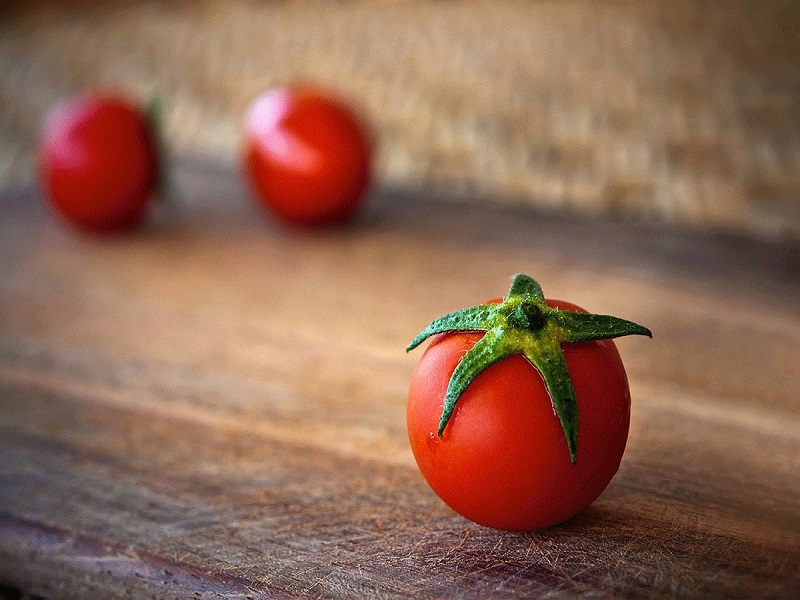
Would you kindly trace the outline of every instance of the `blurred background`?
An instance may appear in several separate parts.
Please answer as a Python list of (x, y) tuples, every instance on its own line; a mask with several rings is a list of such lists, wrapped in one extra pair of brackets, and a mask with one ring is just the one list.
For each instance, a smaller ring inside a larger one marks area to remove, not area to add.
[(56, 102), (76, 92), (99, 88), (124, 89), (144, 101), (157, 94), (164, 98), (165, 137), (173, 156), (237, 167), (241, 118), (250, 100), (266, 88), (294, 81), (316, 82), (341, 93), (366, 117), (378, 142), (376, 187), (464, 201), (510, 203), (587, 215), (606, 214), (673, 227), (705, 229), (772, 240), (800, 241), (800, 2), (775, 0), (536, 1), (206, 2), (45, 2), (20, 0), (0, 3), (0, 188), (27, 186), (34, 180), (35, 144), (42, 117)]

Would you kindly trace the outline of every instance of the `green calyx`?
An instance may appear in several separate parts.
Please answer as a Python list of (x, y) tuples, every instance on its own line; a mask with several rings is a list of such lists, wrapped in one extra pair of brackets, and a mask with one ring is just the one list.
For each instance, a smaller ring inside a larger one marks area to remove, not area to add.
[(560, 344), (606, 339), (635, 334), (652, 337), (650, 330), (638, 324), (611, 316), (572, 312), (549, 307), (538, 283), (527, 275), (517, 274), (504, 301), (498, 304), (479, 305), (454, 312), (436, 319), (414, 338), (405, 351), (413, 350), (429, 337), (440, 333), (460, 331), (486, 331), (485, 335), (467, 352), (457, 366), (449, 382), (437, 435), (442, 435), (452, 415), (457, 401), (476, 376), (488, 367), (513, 353), (525, 356), (541, 375), (563, 429), (572, 463), (577, 461), (578, 437), (578, 408), (574, 389)]
[(172, 199), (175, 194), (167, 165), (166, 146), (163, 134), (163, 122), (164, 104), (160, 95), (155, 95), (150, 100), (145, 109), (145, 116), (155, 156), (156, 180), (154, 193), (157, 201), (165, 203)]

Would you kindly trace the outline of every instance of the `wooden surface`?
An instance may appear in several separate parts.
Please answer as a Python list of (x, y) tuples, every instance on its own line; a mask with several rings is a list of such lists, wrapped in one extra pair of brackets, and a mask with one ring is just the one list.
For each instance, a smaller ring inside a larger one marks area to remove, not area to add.
[[(585, 221), (429, 200), (411, 189), (376, 193), (364, 219), (354, 227), (329, 232), (292, 234), (273, 225), (247, 202), (234, 174), (196, 163), (180, 168), (181, 206), (161, 213), (145, 231), (120, 239), (94, 240), (74, 235), (49, 219), (35, 192), (3, 193), (0, 208), (0, 581), (48, 598), (477, 597), (798, 597), (800, 593), (800, 264), (798, 248), (656, 231), (608, 221)], [(404, 345), (435, 316), (503, 293), (515, 271), (534, 275), (548, 294), (649, 325), (654, 339), (623, 339), (618, 344), (628, 369), (633, 398), (632, 430), (618, 477), (591, 508), (568, 523), (537, 533), (504, 533), (473, 525), (451, 512), (429, 490), (413, 464), (403, 423), (406, 388), (417, 356), (404, 354)]]

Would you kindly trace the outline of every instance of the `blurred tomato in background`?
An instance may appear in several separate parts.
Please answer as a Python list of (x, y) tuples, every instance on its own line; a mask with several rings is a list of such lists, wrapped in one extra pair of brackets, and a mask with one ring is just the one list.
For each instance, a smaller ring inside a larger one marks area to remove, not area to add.
[(274, 89), (258, 97), (249, 108), (244, 126), (243, 167), (252, 191), (261, 204), (273, 215), (286, 224), (302, 226), (325, 226), (343, 222), (354, 216), (362, 203), (370, 177), (371, 163), (371, 147), (366, 128), (344, 100), (336, 98), (329, 92), (305, 86)]
[(46, 118), (41, 137), (39, 153), (41, 183), (49, 203), (61, 217), (76, 228), (93, 233), (110, 233), (130, 230), (140, 224), (154, 195), (158, 179), (158, 157), (155, 133), (145, 112), (138, 106), (124, 97), (106, 94), (94, 94), (72, 98), (57, 105)]

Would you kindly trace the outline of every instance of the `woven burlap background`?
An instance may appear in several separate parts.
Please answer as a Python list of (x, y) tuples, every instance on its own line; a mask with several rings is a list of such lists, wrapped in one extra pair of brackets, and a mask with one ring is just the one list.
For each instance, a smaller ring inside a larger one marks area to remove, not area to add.
[(379, 145), (377, 184), (481, 202), (511, 202), (588, 213), (612, 213), (682, 226), (720, 229), (775, 239), (800, 239), (800, 2), (713, 0), (542, 2), (247, 2), (190, 3), (162, 2), (37, 3), (5, 2), (0, 13), (0, 185), (20, 185), (32, 179), (36, 133), (44, 113), (67, 94), (95, 87), (121, 87), (145, 99), (158, 92), (165, 101), (165, 134), (173, 153), (206, 157), (230, 165), (236, 161), (241, 117), (249, 101), (264, 88), (294, 80), (317, 81), (346, 95), (370, 122)]

